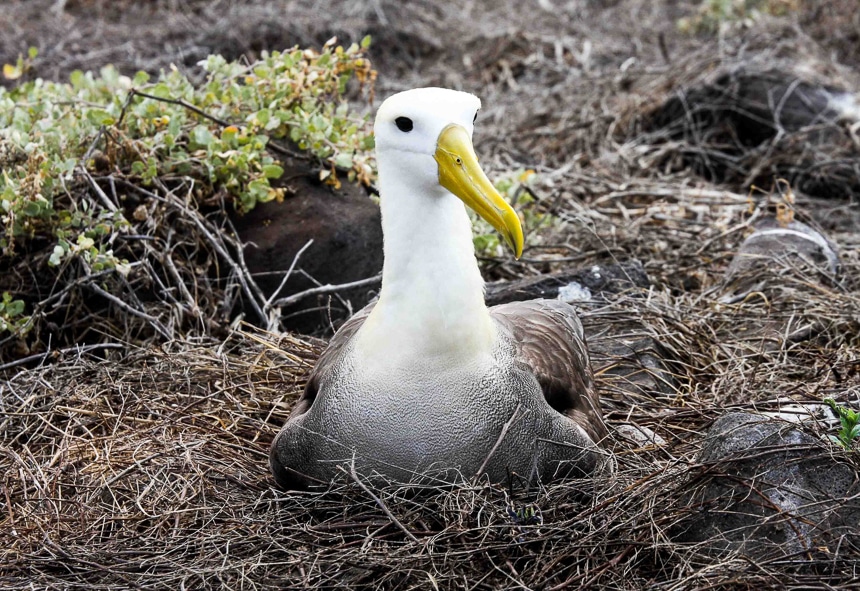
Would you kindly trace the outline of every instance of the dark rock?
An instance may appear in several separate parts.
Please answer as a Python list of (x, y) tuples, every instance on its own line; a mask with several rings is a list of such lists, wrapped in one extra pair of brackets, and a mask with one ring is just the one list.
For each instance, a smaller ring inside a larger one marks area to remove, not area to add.
[(702, 466), (702, 471), (691, 479), (685, 503), (690, 513), (671, 533), (675, 541), (702, 543), (706, 549), (717, 553), (734, 552), (756, 557), (822, 551), (838, 551), (841, 544), (860, 544), (860, 505), (857, 467), (848, 461), (845, 451), (827, 441), (804, 432), (797, 424), (752, 413), (732, 413), (719, 418), (710, 429), (697, 460)]
[[(555, 299), (559, 297), (559, 291), (572, 284), (577, 284), (579, 289), (586, 288), (587, 292), (583, 290), (583, 294), (589, 293), (593, 295), (606, 294), (617, 294), (633, 288), (647, 288), (651, 283), (641, 263), (636, 259), (622, 263), (609, 265), (594, 265), (587, 268), (528, 278), (501, 283), (487, 285), (486, 301), (489, 306), (515, 301), (543, 298)], [(579, 297), (579, 301), (586, 301)]]
[(775, 179), (785, 179), (797, 190), (820, 197), (847, 199), (860, 187), (860, 176), (857, 169), (857, 148), (842, 120), (855, 121), (860, 111), (850, 91), (804, 79), (792, 72), (741, 67), (716, 75), (708, 81), (678, 89), (652, 112), (646, 125), (647, 141), (663, 142), (668, 139), (680, 143), (671, 158), (671, 166), (690, 167), (698, 174), (712, 181), (739, 184), (747, 188), (750, 183), (765, 187), (772, 185)]
[[(284, 174), (289, 196), (281, 203), (272, 202), (260, 204), (247, 214), (234, 216), (234, 225), (245, 246), (244, 257), (249, 270), (267, 297), (276, 290), (299, 251), (312, 239), (312, 243), (299, 258), (291, 275), (278, 297), (288, 296), (322, 284), (341, 284), (371, 277), (381, 272), (383, 255), (380, 211), (360, 187), (344, 182), (340, 190), (335, 190), (319, 182), (316, 173), (305, 165), (294, 163)], [(331, 323), (345, 318), (365, 305), (373, 296), (373, 285), (337, 293), (338, 297), (323, 295), (309, 297), (283, 310), (284, 328), (305, 332), (315, 332), (329, 327)]]
[[(739, 68), (733, 71), (721, 73), (712, 83), (680, 90), (655, 112), (652, 121), (654, 127), (672, 130), (676, 137), (697, 135), (703, 137), (720, 133), (729, 134), (744, 146), (756, 146), (782, 132), (795, 132), (805, 128), (835, 121), (839, 119), (838, 98), (848, 94), (837, 88), (821, 86), (798, 78), (791, 73), (774, 70), (762, 71)], [(826, 131), (820, 128), (816, 132), (826, 135), (809, 138), (817, 141), (827, 140)]]

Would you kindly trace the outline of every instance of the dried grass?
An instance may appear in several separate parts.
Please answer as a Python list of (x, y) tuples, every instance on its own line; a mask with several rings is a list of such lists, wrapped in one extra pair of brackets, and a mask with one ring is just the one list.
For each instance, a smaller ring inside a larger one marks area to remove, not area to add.
[[(683, 500), (690, 483), (707, 475), (708, 467), (695, 464), (696, 449), (707, 424), (727, 409), (776, 409), (790, 396), (800, 400), (860, 393), (860, 366), (845, 336), (829, 335), (829, 341), (787, 345), (776, 352), (754, 351), (744, 342), (716, 338), (725, 314), (703, 317), (695, 303), (653, 294), (625, 297), (585, 317), (594, 326), (595, 317), (637, 319), (676, 355), (679, 386), (674, 395), (636, 393), (599, 371), (610, 427), (626, 424), (648, 427), (668, 442), (664, 445), (637, 445), (620, 438), (611, 442), (616, 468), (591, 480), (559, 482), (530, 492), (477, 482), (441, 490), (380, 486), (372, 494), (346, 473), (324, 493), (282, 493), (275, 488), (267, 469), (267, 446), (287, 414), (319, 349), (312, 344), (258, 332), (235, 333), (224, 343), (171, 343), (159, 349), (128, 351), (120, 363), (83, 356), (16, 375), (3, 385), (2, 511), (0, 585), (11, 590), (35, 587), (150, 588), (530, 588), (600, 587), (609, 589), (733, 587), (741, 577), (750, 586), (826, 585), (853, 581), (857, 549), (833, 547), (815, 556), (776, 557), (753, 565), (744, 555), (716, 557), (695, 546), (673, 543), (668, 531), (689, 512)], [(686, 316), (697, 317), (696, 323), (678, 322)]]
[[(428, 12), (391, 2), (357, 3), (329, 24), (300, 4), (292, 26), (310, 36), (377, 27), (378, 64), (391, 63), (398, 76), (380, 77), (381, 95), (400, 86), (440, 83), (479, 91), (486, 101), (478, 147), (489, 167), (532, 166), (542, 171), (541, 204), (563, 222), (521, 261), (488, 262), (493, 277), (523, 277), (565, 267), (640, 259), (654, 285), (582, 307), (593, 344), (646, 342), (646, 356), (640, 347), (597, 355), (595, 363), (610, 430), (629, 424), (653, 430), (666, 444), (636, 444), (617, 436), (609, 444), (616, 468), (588, 480), (554, 483), (530, 492), (476, 481), (446, 489), (367, 485), (347, 472), (324, 493), (283, 493), (276, 488), (267, 470), (268, 445), (294, 402), (322, 344), (245, 328), (218, 339), (201, 335), (186, 317), (173, 339), (139, 349), (135, 333), (96, 348), (68, 347), (22, 366), (6, 367), (0, 394), (0, 588), (131, 588), (564, 589), (860, 588), (859, 549), (827, 541), (815, 552), (753, 560), (739, 553), (716, 556), (699, 546), (675, 543), (669, 532), (690, 512), (685, 494), (712, 469), (694, 461), (705, 430), (727, 410), (777, 410), (789, 400), (814, 402), (828, 396), (856, 406), (860, 400), (860, 215), (855, 204), (798, 195), (795, 215), (818, 223), (842, 249), (840, 282), (830, 285), (801, 269), (770, 265), (768, 292), (731, 305), (717, 303), (714, 294), (736, 249), (750, 230), (751, 208), (766, 216), (781, 197), (748, 192), (741, 184), (714, 186), (684, 170), (659, 166), (680, 144), (638, 140), (647, 113), (676, 87), (701, 80), (698, 74), (749, 55), (751, 38), (761, 47), (776, 33), (768, 22), (731, 40), (686, 40), (674, 34), (671, 5), (631, 1), (577, 4), (579, 8), (535, 15), (528, 23), (512, 22), (511, 3), (475, 3), (473, 11), (489, 14), (484, 30), (468, 31), (454, 8), (433, 4)], [(196, 26), (187, 43), (199, 44), (207, 14), (236, 15), (237, 3), (177, 2)], [(61, 73), (72, 63), (94, 68), (102, 50), (96, 46), (56, 65)], [(457, 47), (438, 44), (440, 27), (462, 35)], [(169, 37), (186, 21), (176, 20), (162, 30)], [(252, 2), (246, 15), (272, 9)], [(626, 65), (632, 46), (639, 46), (636, 63)], [(821, 76), (835, 76), (824, 59)], [(155, 43), (152, 55), (171, 54)], [(135, 67), (147, 64), (128, 50)]]

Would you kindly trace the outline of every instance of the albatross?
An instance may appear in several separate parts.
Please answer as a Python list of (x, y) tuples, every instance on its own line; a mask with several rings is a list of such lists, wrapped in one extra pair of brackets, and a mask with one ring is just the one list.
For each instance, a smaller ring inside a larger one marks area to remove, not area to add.
[(601, 463), (600, 441), (606, 436), (581, 323), (573, 307), (556, 299), (515, 302), (487, 308), (484, 298), (484, 284), (475, 256), (468, 207), (492, 225), (519, 258), (523, 247), (523, 234), (518, 214), (499, 194), (480, 167), (471, 140), (480, 100), (470, 93), (438, 88), (419, 88), (395, 94), (381, 104), (374, 123), (384, 246), (383, 281), (378, 299), (354, 315), (335, 334), (317, 362), (304, 391), (271, 447), (270, 465), (276, 481), (287, 490), (324, 486), (344, 472), (404, 483), (420, 481), (450, 482), (482, 475), (497, 483), (518, 477), (528, 482), (572, 474), (588, 475)]

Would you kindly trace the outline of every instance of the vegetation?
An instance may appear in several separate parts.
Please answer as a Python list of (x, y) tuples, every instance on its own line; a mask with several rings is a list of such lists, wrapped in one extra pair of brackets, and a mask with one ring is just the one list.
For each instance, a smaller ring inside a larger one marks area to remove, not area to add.
[[(182, 200), (193, 210), (206, 203), (225, 202), (244, 213), (259, 203), (283, 198), (284, 190), (276, 181), (284, 173), (277, 157), (286, 155), (318, 161), (323, 181), (338, 186), (342, 178), (370, 185), (376, 172), (372, 156), (373, 139), (367, 118), (351, 112), (345, 97), (350, 79), (358, 80), (359, 88), (370, 98), (375, 74), (364, 54), (370, 42), (369, 36), (360, 43), (341, 48), (333, 38), (319, 51), (308, 49), (266, 52), (254, 63), (230, 62), (214, 54), (201, 64), (206, 74), (202, 84), (196, 84), (175, 67), (152, 80), (145, 71), (128, 78), (109, 65), (98, 73), (73, 71), (67, 84), (34, 79), (0, 91), (0, 199), (3, 227), (0, 237), (0, 262), (7, 271), (22, 263), (53, 269), (46, 280), (63, 287), (108, 270), (126, 278), (140, 263), (141, 250), (128, 246), (128, 235), (152, 239), (158, 225), (155, 210), (135, 199), (133, 208), (115, 185), (139, 189), (152, 200), (182, 190)], [(39, 304), (4, 285), (0, 332), (13, 331), (20, 337), (34, 325), (26, 314)], [(27, 56), (5, 66), (2, 73), (8, 80), (24, 80), (38, 52), (32, 48)], [(113, 291), (109, 283), (102, 280), (98, 289)]]
[(782, 16), (799, 10), (799, 0), (703, 0), (694, 14), (690, 17), (680, 19), (677, 24), (679, 31), (686, 33), (698, 33), (702, 32), (713, 33), (719, 31), (723, 26), (735, 23), (748, 23), (755, 20), (764, 14), (775, 16)]
[(838, 404), (831, 397), (824, 400), (833, 410), (840, 419), (840, 427), (836, 435), (829, 435), (829, 439), (834, 443), (839, 445), (847, 450), (852, 449), (857, 441), (860, 440), (860, 413), (849, 408)]

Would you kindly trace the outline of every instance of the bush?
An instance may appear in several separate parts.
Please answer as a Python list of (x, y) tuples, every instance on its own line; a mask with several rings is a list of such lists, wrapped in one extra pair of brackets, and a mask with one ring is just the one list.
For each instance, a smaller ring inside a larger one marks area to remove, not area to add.
[[(35, 79), (0, 92), (0, 202), (3, 225), (0, 260), (4, 273), (0, 333), (8, 333), (0, 346), (16, 340), (19, 350), (25, 336), (32, 331), (24, 349), (46, 349), (45, 321), (53, 316), (66, 327), (80, 325), (73, 335), (160, 334), (170, 338), (188, 319), (169, 310), (179, 303), (205, 332), (220, 298), (214, 294), (192, 293), (218, 265), (241, 271), (241, 247), (223, 226), (227, 217), (200, 213), (208, 206), (224, 212), (225, 205), (245, 213), (259, 203), (283, 198), (284, 190), (277, 181), (284, 171), (277, 156), (289, 155), (316, 164), (324, 181), (337, 186), (342, 178), (370, 185), (374, 177), (373, 140), (368, 119), (352, 112), (345, 97), (351, 80), (357, 81), (359, 90), (371, 99), (375, 73), (365, 55), (370, 39), (342, 48), (333, 38), (319, 51), (295, 48), (287, 51), (266, 53), (255, 63), (229, 62), (215, 55), (201, 63), (206, 79), (197, 86), (176, 68), (153, 79), (144, 71), (127, 78), (108, 65), (97, 74), (74, 71), (66, 84)], [(112, 316), (91, 309), (93, 291), (102, 305), (125, 313), (112, 319), (117, 325), (86, 326), (76, 322), (89, 313), (89, 323)], [(7, 80), (24, 79), (32, 70), (35, 50), (2, 70)], [(247, 296), (256, 292), (246, 276), (238, 282)], [(150, 326), (130, 327), (128, 315)], [(179, 252), (177, 235), (184, 236)]]
[(735, 23), (748, 24), (764, 14), (774, 16), (783, 16), (799, 10), (799, 0), (703, 0), (691, 17), (679, 19), (677, 26), (682, 33), (718, 32), (724, 27)]

